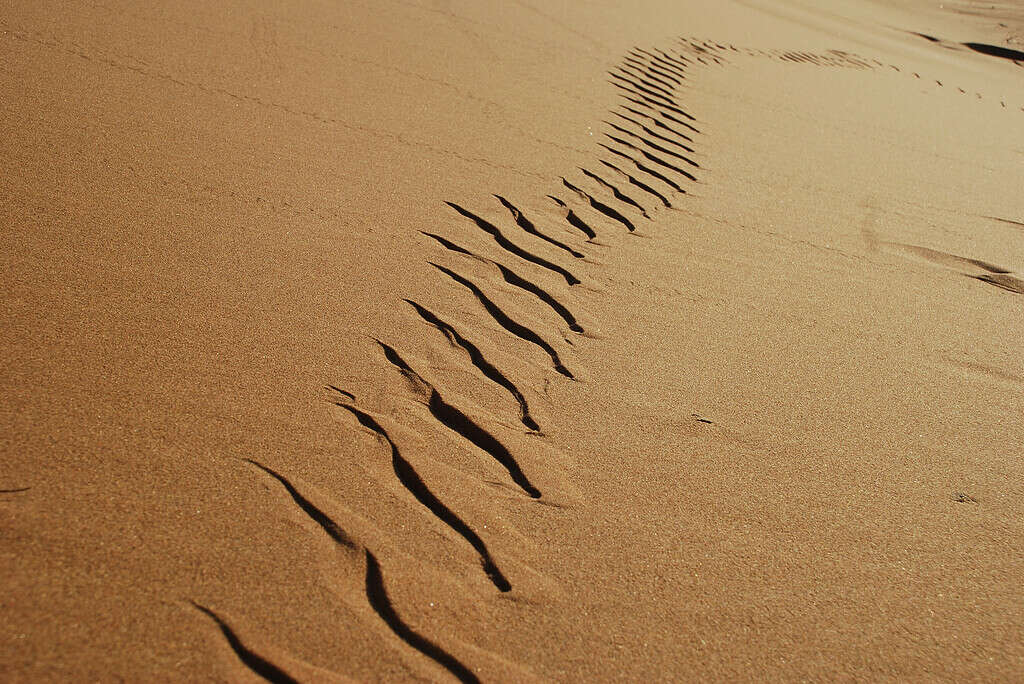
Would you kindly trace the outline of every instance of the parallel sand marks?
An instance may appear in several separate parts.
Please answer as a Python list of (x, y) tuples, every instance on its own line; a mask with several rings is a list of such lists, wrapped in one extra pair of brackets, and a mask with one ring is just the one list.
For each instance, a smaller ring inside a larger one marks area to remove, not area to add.
[(575, 193), (590, 204), (595, 210), (620, 223), (631, 232), (636, 230), (635, 225), (618, 211), (594, 198), (594, 197), (572, 184), (564, 178), (562, 180), (564, 186)]
[(595, 173), (583, 167), (578, 168), (584, 175), (593, 180), (606, 189), (611, 192), (615, 199), (638, 209), (644, 217), (650, 220), (650, 216), (645, 208), (634, 199), (624, 193), (616, 186)]
[[(642, 148), (610, 134), (605, 134), (606, 137), (621, 146), (632, 150), (640, 154), (650, 161), (669, 170), (681, 175), (691, 181), (696, 181), (696, 177), (689, 172), (681, 168), (677, 165), (666, 161), (658, 156)], [(699, 166), (697, 163), (680, 154), (674, 152), (670, 152), (661, 147), (647, 141), (643, 141), (645, 145), (667, 153), (682, 160), (683, 162), (695, 167)], [(616, 126), (616, 130), (624, 130)]]
[[(585, 167), (578, 170), (622, 207), (618, 209), (562, 176), (561, 183), (600, 217), (601, 223), (584, 221), (570, 204), (555, 195), (547, 196), (559, 206), (568, 225), (593, 244), (604, 221), (618, 224), (631, 233), (637, 228), (624, 212), (635, 211), (652, 220), (651, 198), (669, 209), (671, 193), (686, 194), (682, 184), (697, 178), (682, 167), (701, 168), (693, 158), (697, 119), (683, 110), (674, 92), (684, 81), (689, 59), (681, 55), (636, 48), (611, 74), (625, 94), (622, 110), (609, 113), (621, 123), (605, 122), (611, 131), (604, 134), (611, 145), (600, 145), (620, 163), (625, 160), (639, 171), (636, 177), (608, 159), (596, 161), (644, 194), (643, 198), (627, 193), (609, 178)], [(337, 396), (332, 403), (350, 413), (390, 449), (394, 474), (413, 497), (476, 550), (485, 574), (501, 592), (511, 591), (511, 585), (500, 570), (483, 540), (429, 489), (380, 422), (366, 411), (354, 406), (355, 395), (329, 384)], [(386, 360), (403, 375), (439, 424), (501, 463), (513, 481), (531, 498), (540, 498), (541, 492), (531, 484), (507, 446), (447, 400), (390, 346), (377, 340)], [(370, 549), (365, 549), (367, 598), (375, 613), (409, 646), (434, 660), (461, 681), (478, 681), (470, 669), (401, 620), (389, 601), (379, 563)], [(520, 385), (486, 358), (478, 346), (435, 311), (407, 298), (407, 302), (421, 319), (441, 332), (450, 344), (467, 352), (469, 362), (488, 380), (505, 389), (518, 405), (520, 422), (530, 431), (540, 431)], [(478, 255), (442, 235), (423, 232), (451, 253), (495, 267), (505, 282), (529, 297), (525, 302), (540, 302), (578, 334), (585, 331), (560, 297), (527, 279), (497, 258)], [(553, 369), (568, 379), (575, 379), (553, 346), (539, 333), (518, 322), (486, 295), (480, 286), (447, 266), (430, 262), (439, 272), (470, 291), (495, 322), (510, 334), (539, 348), (551, 359)], [(518, 259), (560, 276), (570, 288), (583, 281), (551, 258), (518, 246), (495, 224), (453, 202), (445, 203), (493, 238), (503, 257)], [(337, 543), (351, 549), (357, 545), (325, 514), (301, 494), (285, 477), (254, 461), (250, 462), (283, 484), (293, 501)], [(519, 229), (544, 243), (545, 248), (581, 260), (585, 252), (539, 229), (520, 208), (499, 193), (494, 195)], [(278, 668), (269, 669), (247, 651), (235, 651), (262, 669), (254, 673), (289, 677)]]
[[(541, 498), (541, 492), (531, 484), (515, 459), (504, 445), (491, 434), (468, 417), (460, 410), (443, 399), (435, 387), (424, 379), (391, 347), (382, 342), (378, 341), (387, 359), (409, 382), (415, 391), (427, 398), (427, 406), (431, 414), (443, 425), (489, 455), (506, 469), (514, 482), (532, 498)], [(354, 413), (363, 425), (376, 432), (392, 446), (393, 455), (397, 455), (397, 447), (378, 424), (366, 414), (345, 403), (342, 407)]]
[[(461, 682), (474, 683), (480, 679), (467, 667), (445, 650), (409, 626), (397, 613), (387, 593), (380, 565), (373, 553), (365, 548), (365, 592), (369, 606), (393, 633), (405, 643), (443, 667)], [(194, 601), (190, 601), (191, 605), (211, 619), (219, 629), (232, 650), (243, 664), (256, 675), (272, 684), (298, 684), (300, 680), (296, 679), (281, 667), (273, 663), (247, 646), (225, 619), (211, 609)]]
[[(451, 200), (445, 203), (495, 241), (498, 254), (474, 253), (453, 238), (423, 231), (453, 258), (468, 258), (495, 268), (525, 306), (544, 305), (577, 333), (584, 332), (569, 308), (575, 289), (583, 280), (557, 261), (571, 257), (586, 266), (586, 249), (607, 229), (637, 231), (632, 215), (655, 221), (658, 210), (670, 209), (703, 169), (698, 145), (704, 124), (680, 101), (695, 68), (726, 65), (737, 55), (768, 58), (779, 62), (817, 67), (871, 70), (887, 66), (898, 72), (898, 67), (835, 49), (824, 53), (754, 50), (681, 37), (668, 49), (635, 47), (607, 72), (609, 83), (618, 91), (620, 103), (608, 113), (594, 160), (576, 167), (583, 179), (561, 176), (556, 181), (570, 195), (546, 195), (561, 211), (568, 233), (582, 245), (540, 229), (522, 208), (498, 192), (493, 195), (509, 214), (510, 231)], [(540, 497), (507, 447), (444, 398), (392, 348), (378, 340), (387, 361), (407, 379), (441, 425), (494, 458), (529, 497)], [(350, 392), (336, 402), (391, 447), (396, 475), (418, 500), (456, 531), (477, 551), (486, 573), (501, 591), (510, 589), (480, 538), (437, 499), (399, 454), (397, 445), (374, 418), (353, 406)], [(503, 388), (516, 402), (520, 421), (528, 430), (540, 430), (530, 413), (523, 382), (499, 368), (471, 340), (472, 331), (455, 329), (445, 312), (405, 299), (423, 321), (437, 329), (452, 346), (462, 349), (485, 379)], [(575, 379), (543, 334), (518, 322), (484, 293), (485, 283), (476, 283), (447, 265), (428, 262), (453, 283), (469, 290), (492, 319), (508, 333), (539, 348), (550, 357), (553, 369), (568, 379)], [(391, 612), (375, 558), (367, 550), (367, 593), (376, 611), (408, 644), (444, 664), (454, 676), (469, 682), (473, 674), (457, 662), (449, 662), (430, 640), (406, 631)], [(964, 272), (980, 280), (1019, 293), (1021, 280), (995, 264), (909, 245), (896, 245), (903, 253)], [(508, 260), (523, 262), (559, 276), (566, 283), (564, 293), (542, 288), (515, 271)], [(509, 238), (517, 228), (537, 241), (538, 249), (525, 249)], [(465, 229), (465, 223), (455, 223), (452, 230)], [(712, 421), (694, 416), (701, 424)], [(588, 212), (585, 220), (578, 209)]]
[(430, 261), (430, 264), (459, 284), (470, 290), (485, 309), (499, 325), (513, 335), (533, 344), (545, 352), (550, 358), (555, 371), (570, 379), (575, 379), (573, 375), (563, 364), (557, 351), (538, 334), (526, 326), (516, 321), (509, 316), (489, 298), (472, 281), (445, 267)]
[[(635, 118), (624, 114), (614, 110), (609, 113), (625, 122), (634, 126), (648, 136), (691, 153), (695, 152), (694, 148), (653, 130), (637, 119), (643, 119), (644, 117), (641, 113)], [(692, 142), (692, 138), (678, 133), (679, 138)], [(615, 127), (618, 131), (623, 129), (614, 126), (606, 120), (607, 125)], [(634, 112), (630, 108), (623, 106), (623, 110)]]
[[(474, 532), (432, 494), (409, 463), (399, 454), (397, 446), (374, 418), (345, 402), (337, 401), (336, 405), (353, 413), (362, 425), (390, 445), (396, 474), (410, 492), (448, 525), (467, 540), (480, 555), (484, 571), (500, 591), (508, 592), (511, 586), (494, 563), (485, 545)], [(413, 648), (439, 664), (462, 682), (477, 682), (478, 678), (456, 658), (409, 626), (401, 619), (387, 595), (379, 562), (369, 549), (364, 548), (366, 566), (365, 577), (365, 593), (370, 607), (395, 635)], [(243, 663), (254, 672), (270, 682), (286, 684), (297, 681), (281, 669), (246, 647), (226, 623), (212, 611), (193, 601), (194, 606), (209, 616), (217, 623), (229, 644)], [(251, 459), (245, 460), (279, 481), (286, 489), (303, 512), (310, 516), (332, 540), (350, 550), (358, 550), (359, 546), (340, 527), (336, 522), (297, 491), (290, 481), (275, 471)], [(337, 389), (338, 394), (347, 398), (351, 394)]]
[(535, 226), (521, 211), (505, 198), (499, 195), (493, 195), (512, 215), (517, 225), (526, 232), (533, 235), (566, 252), (575, 258), (579, 259), (583, 259), (585, 255), (562, 242), (547, 235), (538, 230)]
[(389, 447), (391, 452), (393, 470), (401, 483), (419, 502), (455, 532), (464, 538), (479, 555), (484, 572), (500, 592), (508, 592), (512, 586), (496, 565), (485, 543), (468, 525), (437, 498), (408, 461), (401, 454), (397, 445), (379, 422), (367, 413), (347, 403), (339, 402), (336, 405), (352, 413), (360, 424), (369, 430)]
[[(663, 146), (653, 142), (636, 133), (611, 122), (605, 121), (606, 125), (618, 132), (636, 140), (660, 153), (673, 157), (695, 168), (699, 168), (699, 164), (677, 151), (671, 150)], [(605, 135), (611, 139), (624, 145), (637, 149), (628, 143), (623, 142), (612, 136), (607, 134)], [(673, 143), (684, 149), (690, 149), (680, 143)], [(690, 176), (691, 180), (696, 179)], [(628, 118), (622, 117), (628, 121)], [(681, 173), (683, 171), (676, 170)], [(647, 127), (640, 127), (643, 129)]]
[(403, 300), (413, 306), (422, 319), (437, 329), (454, 345), (462, 348), (468, 353), (471, 361), (483, 375), (508, 391), (519, 405), (521, 423), (530, 430), (539, 431), (539, 426), (530, 414), (528, 404), (526, 399), (516, 385), (504, 374), (488, 362), (478, 347), (458, 333), (451, 325), (445, 322), (428, 309), (409, 299)]
[[(526, 291), (532, 294), (549, 307), (568, 324), (569, 328), (574, 332), (583, 333), (583, 328), (569, 309), (546, 291), (527, 279), (520, 276), (510, 269), (498, 262), (483, 258), (447, 239), (435, 234), (421, 231), (422, 234), (433, 239), (449, 251), (465, 255), (469, 257), (495, 266), (508, 284)], [(565, 206), (560, 201), (560, 205)]]
[(484, 231), (492, 236), (499, 246), (518, 257), (559, 274), (564, 278), (569, 285), (575, 285), (581, 282), (578, 278), (564, 268), (550, 261), (525, 250), (507, 239), (495, 225), (452, 202), (445, 202), (460, 214), (469, 219)]
[(602, 148), (614, 155), (632, 163), (639, 171), (660, 181), (670, 187), (672, 190), (681, 194), (685, 194), (686, 190), (677, 182), (669, 178), (661, 172), (657, 171), (618, 149), (610, 147), (602, 143), (598, 143)]
[(658, 199), (667, 208), (671, 208), (672, 206), (669, 200), (666, 196), (649, 185), (639, 180), (630, 174), (624, 171), (617, 166), (601, 158), (600, 163), (615, 172), (623, 176), (632, 185), (638, 188), (644, 192)]

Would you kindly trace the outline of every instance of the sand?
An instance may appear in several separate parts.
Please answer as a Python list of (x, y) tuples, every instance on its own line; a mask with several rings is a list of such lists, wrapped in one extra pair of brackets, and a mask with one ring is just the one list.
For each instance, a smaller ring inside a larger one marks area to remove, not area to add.
[(1024, 678), (1024, 192), (1024, 4), (763, 0), (616, 3), (332, 2), (111, 2), (7, 3), (0, 15), (0, 212), (3, 255), (0, 680), (9, 681), (445, 681), (726, 680), (1009, 681)]

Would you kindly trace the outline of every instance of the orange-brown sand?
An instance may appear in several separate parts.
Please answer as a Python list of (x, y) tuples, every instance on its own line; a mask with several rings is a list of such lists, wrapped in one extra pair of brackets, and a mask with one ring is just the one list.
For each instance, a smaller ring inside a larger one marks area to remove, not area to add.
[(3, 415), (0, 472), (0, 681), (475, 681), (704, 680), (1015, 681), (1024, 675), (1024, 4), (978, 2), (757, 0), (615, 3), (433, 2), (6, 2), (0, 14), (0, 213), (3, 256)]

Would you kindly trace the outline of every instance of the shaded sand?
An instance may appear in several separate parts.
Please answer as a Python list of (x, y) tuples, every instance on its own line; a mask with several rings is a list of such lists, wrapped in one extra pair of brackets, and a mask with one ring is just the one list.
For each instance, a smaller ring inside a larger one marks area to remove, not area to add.
[(0, 13), (0, 142), (4, 268), (0, 680), (226, 680), (230, 681), (707, 679), (1014, 680), (1024, 677), (1024, 354), (1024, 66), (993, 49), (1021, 50), (1021, 4), (852, 1), (690, 1), (622, 5), (446, 2), (344, 3), (14, 3)]

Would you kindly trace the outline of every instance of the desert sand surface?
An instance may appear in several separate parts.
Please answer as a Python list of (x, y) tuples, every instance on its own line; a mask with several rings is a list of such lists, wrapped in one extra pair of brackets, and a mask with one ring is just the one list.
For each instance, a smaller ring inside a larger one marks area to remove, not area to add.
[(3, 2), (0, 17), (0, 210), (3, 257), (3, 390), (0, 475), (0, 681), (1019, 681), (1024, 679), (1024, 51), (1024, 3), (829, 0), (473, 2), (467, 0), (151, 2)]

